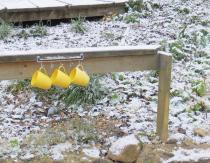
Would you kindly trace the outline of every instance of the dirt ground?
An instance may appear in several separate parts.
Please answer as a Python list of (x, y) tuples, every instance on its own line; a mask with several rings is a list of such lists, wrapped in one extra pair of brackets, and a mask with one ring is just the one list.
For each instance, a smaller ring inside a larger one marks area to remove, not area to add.
[[(154, 145), (154, 144), (149, 145), (147, 144), (143, 145), (143, 148), (141, 153), (136, 163), (160, 163), (161, 161), (161, 159), (167, 159), (173, 156), (173, 154), (171, 153), (174, 148), (176, 148), (180, 147), (188, 149), (197, 148), (201, 148), (203, 149), (210, 148), (210, 145), (204, 144), (198, 145), (193, 143), (189, 141), (187, 141), (180, 145), (170, 144), (158, 144)], [(16, 163), (14, 162), (21, 163), (93, 163), (95, 159), (84, 156), (84, 154), (80, 153), (79, 154), (71, 153), (66, 153), (65, 159), (61, 161), (56, 161), (46, 157), (31, 159), (33, 160), (27, 160), (23, 161), (19, 160), (13, 161), (15, 160), (0, 160), (0, 163)], [(210, 160), (200, 160), (197, 162), (202, 163), (210, 163)], [(97, 163), (107, 163), (102, 161), (100, 162)], [(181, 163), (186, 163), (184, 162), (178, 162)], [(85, 157), (86, 159), (83, 158)]]
[[(179, 148), (188, 149), (205, 149), (210, 148), (210, 144), (196, 144), (191, 139), (187, 139), (181, 144), (176, 143), (172, 141), (167, 143), (162, 143), (157, 139), (156, 139), (154, 135), (151, 139), (152, 144), (142, 144), (142, 150), (136, 163), (158, 163), (173, 157), (172, 151)], [(59, 133), (63, 132), (68, 136), (68, 131), (73, 129), (76, 126), (80, 126), (78, 130), (83, 130), (84, 121), (79, 117), (72, 117), (71, 120), (65, 120), (60, 122), (56, 122), (52, 123), (50, 127), (44, 132), (39, 134), (32, 135), (23, 141), (21, 145), (23, 148), (28, 146), (34, 139), (36, 144), (42, 146), (46, 144), (55, 144), (61, 141), (67, 141), (72, 143), (71, 137), (67, 137), (63, 140), (57, 138)], [(65, 152), (63, 153), (65, 157), (62, 161), (56, 161), (52, 159), (48, 156), (44, 156), (36, 157), (32, 159), (24, 160), (0, 160), (0, 163), (93, 163), (96, 158), (92, 158), (84, 154), (81, 150), (78, 150), (73, 152)], [(122, 136), (125, 134), (113, 125), (115, 124), (119, 124), (123, 122), (116, 120), (111, 121), (108, 119), (102, 117), (94, 120), (94, 123), (92, 119), (92, 122), (93, 128), (97, 129), (97, 134), (103, 134), (104, 132), (110, 136), (113, 135)], [(103, 141), (99, 140), (96, 146), (100, 148), (107, 148)], [(199, 160), (198, 163), (209, 163), (210, 160)], [(108, 163), (110, 162), (100, 161), (96, 163)], [(49, 132), (51, 134), (50, 141), (48, 140), (49, 136)], [(106, 154), (101, 157), (106, 158)], [(92, 129), (88, 128), (88, 132)]]

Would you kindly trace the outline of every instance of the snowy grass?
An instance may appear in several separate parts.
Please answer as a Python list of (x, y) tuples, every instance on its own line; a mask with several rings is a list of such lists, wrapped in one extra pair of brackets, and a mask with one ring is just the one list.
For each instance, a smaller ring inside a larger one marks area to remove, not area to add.
[(209, 160), (210, 158), (210, 149), (187, 149), (179, 148), (178, 150), (174, 150), (173, 153), (174, 156), (169, 159), (165, 161), (162, 162), (164, 163), (181, 162), (201, 162), (207, 160)]
[(12, 29), (12, 25), (3, 21), (0, 21), (0, 40), (6, 38), (10, 33)]
[[(200, 1), (163, 0), (157, 1), (145, 0), (144, 7), (137, 15), (140, 17), (135, 18), (135, 23), (128, 23), (124, 22), (123, 18), (130, 14), (136, 13), (136, 11), (129, 11), (128, 13), (118, 16), (111, 21), (86, 21), (82, 23), (87, 29), (86, 34), (69, 30), (72, 27), (72, 23), (62, 23), (53, 27), (45, 27), (48, 34), (44, 37), (34, 37), (30, 35), (26, 37), (19, 37), (18, 34), (23, 30), (22, 27), (15, 27), (12, 33), (12, 37), (7, 37), (3, 40), (0, 40), (0, 47), (2, 52), (10, 50), (19, 50), (80, 47), (93, 47), (120, 45), (163, 44), (163, 50), (168, 51), (173, 53), (173, 63), (169, 123), (169, 131), (170, 137), (178, 139), (178, 143), (182, 143), (186, 139), (190, 139), (196, 143), (210, 143), (210, 135), (201, 137), (194, 134), (194, 128), (201, 128), (209, 132), (210, 121), (208, 119), (210, 115), (209, 111), (206, 112), (204, 108), (210, 108), (209, 99), (209, 94), (204, 94), (205, 90), (209, 89), (210, 64), (209, 23), (209, 12), (210, 5), (208, 1)], [(122, 134), (135, 134), (145, 143), (159, 143), (155, 133), (156, 125), (158, 77), (158, 72), (125, 72), (108, 74), (101, 80), (101, 84), (106, 86), (109, 92), (93, 105), (83, 106), (68, 107), (59, 102), (55, 97), (56, 91), (52, 89), (52, 93), (42, 92), (40, 97), (45, 98), (47, 102), (42, 102), (41, 98), (36, 98), (36, 93), (32, 92), (21, 93), (14, 95), (5, 90), (5, 82), (1, 82), (0, 97), (0, 139), (6, 142), (9, 137), (18, 137), (22, 139), (31, 132), (39, 131), (48, 126), (53, 121), (59, 122), (62, 120), (78, 116), (85, 120), (89, 116), (95, 118), (102, 117), (111, 121), (117, 121), (113, 126), (118, 128), (120, 134), (112, 135), (108, 132), (101, 134), (102, 138), (106, 143), (100, 148), (106, 151), (108, 146)], [(76, 150), (84, 145), (88, 148), (93, 145), (91, 141), (83, 141), (84, 136), (81, 135), (88, 130), (93, 125), (87, 121), (83, 121), (89, 126), (75, 128), (75, 133), (80, 134), (75, 136), (75, 141), (80, 141), (79, 145), (72, 150)], [(61, 111), (48, 118), (46, 113), (51, 108), (57, 108)], [(40, 153), (44, 153), (48, 154), (45, 147), (40, 147)], [(34, 27), (24, 29), (28, 34)], [(20, 151), (16, 157), (24, 155), (24, 152)], [(91, 128), (92, 134), (96, 134), (94, 128)], [(5, 157), (10, 156), (10, 152), (6, 152)], [(203, 81), (206, 81), (205, 89)], [(17, 85), (17, 90), (20, 90)]]

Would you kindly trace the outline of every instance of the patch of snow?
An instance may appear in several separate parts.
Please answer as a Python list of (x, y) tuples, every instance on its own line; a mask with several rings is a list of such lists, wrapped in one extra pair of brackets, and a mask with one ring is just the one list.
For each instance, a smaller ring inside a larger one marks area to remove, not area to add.
[(96, 158), (100, 157), (100, 152), (98, 148), (94, 147), (95, 148), (86, 148), (82, 150), (86, 156), (93, 157), (91, 158)]
[(179, 148), (178, 150), (174, 151), (173, 152), (174, 156), (170, 158), (167, 160), (163, 161), (163, 163), (180, 162), (178, 161), (185, 162), (192, 162), (190, 161), (197, 162), (202, 160), (206, 160), (210, 159), (210, 148), (206, 149), (187, 149)]
[(180, 144), (181, 144), (182, 141), (186, 139), (186, 135), (185, 135), (181, 133), (177, 133), (172, 135), (167, 139), (173, 139), (177, 140), (177, 143)]
[(67, 142), (68, 143), (63, 143), (52, 146), (52, 148), (50, 150), (51, 155), (53, 160), (60, 160), (64, 159), (64, 157), (62, 153), (63, 152), (67, 151), (66, 152), (71, 148), (72, 148), (72, 145), (71, 144)]
[(20, 157), (22, 160), (29, 160), (35, 157), (35, 155), (30, 153), (26, 153), (25, 155)]

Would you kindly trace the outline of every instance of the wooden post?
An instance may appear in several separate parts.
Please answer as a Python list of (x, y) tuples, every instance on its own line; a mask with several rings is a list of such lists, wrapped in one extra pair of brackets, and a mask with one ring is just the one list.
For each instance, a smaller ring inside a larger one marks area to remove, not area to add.
[(157, 120), (157, 132), (161, 140), (164, 142), (167, 140), (168, 136), (168, 128), (169, 110), (169, 105), (170, 91), (171, 73), (172, 58), (171, 54), (164, 52), (160, 51), (162, 52), (158, 52), (159, 58), (159, 86), (158, 101)]

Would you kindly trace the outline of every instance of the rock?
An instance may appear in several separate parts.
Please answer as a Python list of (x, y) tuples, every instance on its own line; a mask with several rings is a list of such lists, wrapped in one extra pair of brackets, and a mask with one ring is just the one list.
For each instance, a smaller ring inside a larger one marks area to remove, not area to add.
[(110, 160), (118, 161), (122, 162), (131, 163), (137, 160), (138, 157), (140, 153), (141, 149), (140, 143), (138, 139), (133, 134), (121, 138), (117, 140), (117, 141), (112, 144), (108, 152), (108, 158), (112, 159)]
[(193, 131), (195, 136), (198, 136), (203, 137), (207, 135), (208, 134), (207, 131), (203, 130), (205, 129), (199, 128), (195, 128)]
[(177, 143), (177, 139), (171, 138), (172, 139), (168, 139), (166, 143), (169, 144), (176, 144)]
[(107, 159), (102, 159), (100, 158), (95, 160), (91, 163), (111, 163), (113, 162)]
[(94, 158), (98, 158), (100, 154), (100, 153), (99, 149), (98, 149), (94, 147), (95, 148), (87, 148), (82, 150), (84, 154), (90, 157)]
[(178, 132), (184, 134), (186, 134), (186, 130), (182, 128), (178, 128)]
[(181, 133), (176, 133), (172, 135), (168, 138), (167, 143), (168, 144), (177, 144), (178, 142), (178, 144), (185, 140), (186, 137), (187, 136)]
[(193, 140), (188, 138), (189, 139), (187, 139), (182, 143), (185, 145), (190, 147), (194, 145)]
[(47, 116), (51, 116), (57, 114), (59, 111), (59, 109), (54, 107), (52, 107), (48, 109)]

